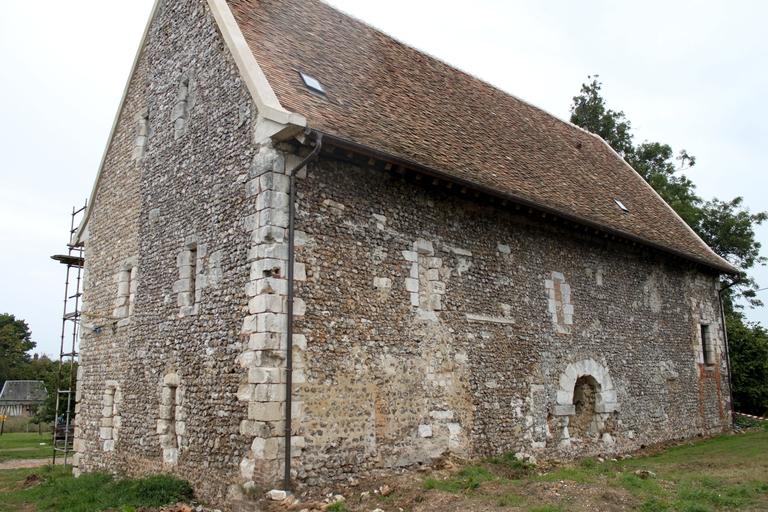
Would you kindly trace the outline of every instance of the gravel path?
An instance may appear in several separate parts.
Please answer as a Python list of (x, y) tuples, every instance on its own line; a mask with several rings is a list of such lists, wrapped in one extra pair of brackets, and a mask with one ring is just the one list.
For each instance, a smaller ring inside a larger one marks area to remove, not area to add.
[[(41, 458), (37, 459), (23, 459), (9, 460), (4, 462), (0, 462), (0, 470), (2, 470), (32, 468), (44, 466), (50, 464), (50, 458)], [(61, 464), (64, 460), (61, 458), (57, 458), (57, 464)]]

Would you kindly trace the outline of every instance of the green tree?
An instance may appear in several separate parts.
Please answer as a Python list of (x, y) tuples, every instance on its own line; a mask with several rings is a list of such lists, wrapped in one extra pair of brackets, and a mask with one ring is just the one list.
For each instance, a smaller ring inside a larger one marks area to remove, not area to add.
[[(734, 403), (737, 410), (759, 414), (768, 412), (768, 333), (761, 325), (746, 322), (740, 310), (738, 298), (752, 306), (763, 305), (756, 295), (758, 285), (747, 272), (756, 265), (764, 265), (767, 259), (760, 255), (761, 244), (756, 240), (755, 227), (768, 219), (766, 212), (752, 213), (744, 205), (741, 196), (725, 202), (716, 198), (705, 202), (695, 193), (695, 185), (683, 172), (693, 167), (697, 160), (684, 149), (676, 156), (670, 145), (647, 141), (635, 146), (630, 122), (622, 111), (608, 109), (601, 94), (602, 86), (596, 75), (588, 77), (588, 83), (582, 85), (579, 95), (574, 97), (571, 109), (571, 122), (600, 136), (642, 176), (680, 216), (714, 251), (734, 265), (739, 271), (735, 286), (730, 287), (723, 295), (731, 356)], [(734, 282), (730, 275), (725, 281)]]
[(31, 338), (31, 333), (26, 322), (15, 318), (12, 314), (2, 313), (0, 317), (0, 389), (6, 380), (13, 380), (25, 377), (26, 369), (31, 357), (28, 353), (37, 345)]
[(728, 331), (731, 356), (731, 364), (732, 380), (734, 391), (734, 406), (737, 411), (758, 415), (768, 414), (768, 332), (760, 324), (746, 323), (741, 312), (731, 312), (727, 317), (726, 323)]
[(571, 122), (600, 136), (640, 174), (697, 234), (716, 252), (739, 269), (738, 284), (728, 291), (727, 305), (738, 308), (738, 301), (730, 300), (734, 294), (753, 306), (762, 305), (755, 293), (759, 286), (748, 274), (749, 269), (766, 261), (760, 254), (761, 244), (756, 240), (754, 228), (768, 218), (764, 212), (754, 214), (744, 207), (742, 198), (738, 197), (729, 201), (715, 199), (705, 202), (696, 193), (695, 184), (683, 173), (696, 165), (696, 158), (683, 149), (676, 155), (669, 144), (646, 141), (635, 146), (630, 122), (622, 111), (616, 111), (608, 108), (602, 94), (602, 86), (598, 75), (588, 76), (588, 83), (582, 84), (580, 93), (574, 97), (571, 109)]

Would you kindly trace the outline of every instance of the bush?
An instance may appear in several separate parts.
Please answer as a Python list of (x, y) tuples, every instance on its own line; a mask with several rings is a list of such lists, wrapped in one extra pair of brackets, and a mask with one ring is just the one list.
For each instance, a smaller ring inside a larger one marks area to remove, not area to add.
[(77, 478), (65, 473), (59, 468), (53, 469), (49, 467), (39, 473), (43, 483), (22, 492), (25, 499), (33, 499), (40, 511), (54, 511), (65, 510), (73, 512), (88, 512), (111, 509), (126, 510), (145, 507), (159, 507), (181, 501), (188, 501), (194, 496), (189, 483), (169, 475), (155, 475), (140, 479), (123, 479), (117, 480), (111, 475), (103, 473), (88, 473)]

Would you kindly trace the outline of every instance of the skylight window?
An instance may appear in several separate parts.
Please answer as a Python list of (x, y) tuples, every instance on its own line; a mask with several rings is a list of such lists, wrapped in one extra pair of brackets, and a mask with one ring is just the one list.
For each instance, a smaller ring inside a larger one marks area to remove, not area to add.
[(622, 203), (622, 201), (617, 198), (614, 198), (614, 201), (616, 204), (623, 212), (628, 213), (629, 213), (629, 209)]
[(325, 90), (321, 83), (315, 78), (300, 71), (300, 75), (306, 86), (311, 90), (320, 94), (325, 94)]

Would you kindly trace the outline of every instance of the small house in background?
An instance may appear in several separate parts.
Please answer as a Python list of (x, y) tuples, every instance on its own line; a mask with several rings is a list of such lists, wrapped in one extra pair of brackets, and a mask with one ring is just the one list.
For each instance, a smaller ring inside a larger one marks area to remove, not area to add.
[(35, 380), (9, 380), (4, 383), (0, 396), (0, 414), (14, 417), (23, 416), (30, 417), (34, 415), (39, 407), (44, 403), (48, 396), (47, 390), (43, 381)]

